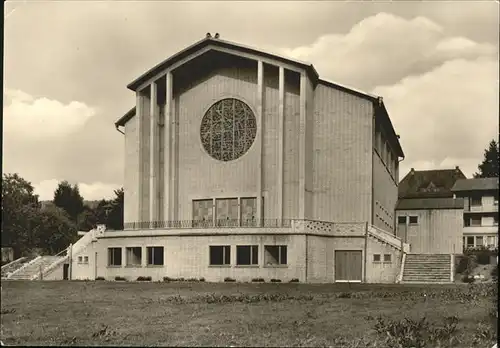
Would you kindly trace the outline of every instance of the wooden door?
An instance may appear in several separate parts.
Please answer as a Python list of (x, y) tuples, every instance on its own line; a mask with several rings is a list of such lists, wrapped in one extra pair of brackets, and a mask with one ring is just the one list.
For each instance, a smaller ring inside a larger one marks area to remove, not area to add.
[(63, 267), (63, 280), (68, 280), (69, 276), (69, 264), (64, 264)]
[(343, 251), (335, 251), (335, 281), (351, 281), (358, 282), (362, 281), (362, 251), (353, 250), (351, 251), (341, 250)]

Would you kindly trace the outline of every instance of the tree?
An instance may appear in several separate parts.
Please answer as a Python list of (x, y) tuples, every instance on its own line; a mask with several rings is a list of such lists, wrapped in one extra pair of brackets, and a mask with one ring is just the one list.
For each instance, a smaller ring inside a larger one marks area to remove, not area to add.
[(46, 252), (53, 255), (63, 250), (68, 247), (70, 243), (74, 243), (78, 240), (76, 224), (72, 221), (67, 213), (64, 209), (54, 206), (40, 211), (36, 218), (36, 227), (34, 231), (34, 236), (36, 236), (36, 246), (42, 249)]
[(494, 139), (489, 143), (489, 147), (484, 151), (484, 158), (482, 163), (478, 165), (479, 172), (474, 174), (474, 178), (480, 178), (499, 177), (499, 144)]
[(32, 247), (35, 242), (33, 235), (33, 229), (36, 224), (35, 218), (41, 209), (38, 200), (38, 196), (34, 194), (34, 189), (31, 183), (22, 178), (17, 174), (4, 174), (2, 184), (2, 217), (1, 240), (3, 246), (11, 246), (14, 250), (14, 257), (18, 257), (27, 250)]
[(78, 185), (71, 186), (67, 181), (61, 181), (58, 186), (54, 193), (54, 199), (53, 201), (56, 206), (61, 208), (65, 210), (68, 214), (71, 220), (77, 223), (78, 215), (83, 212), (84, 208), (83, 197), (80, 195)]
[(124, 192), (123, 188), (118, 189), (120, 190), (115, 190), (114, 192), (116, 196), (111, 202), (109, 207), (110, 209), (107, 218), (107, 222), (106, 224), (109, 229), (116, 230), (123, 230), (124, 220)]

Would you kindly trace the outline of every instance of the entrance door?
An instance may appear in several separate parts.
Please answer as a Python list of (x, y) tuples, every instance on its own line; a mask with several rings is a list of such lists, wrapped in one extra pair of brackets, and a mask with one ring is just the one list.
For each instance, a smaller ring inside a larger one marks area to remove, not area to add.
[(346, 282), (346, 281), (357, 282), (362, 282), (362, 251), (346, 251), (335, 251), (335, 281)]
[(398, 216), (397, 221), (398, 222), (397, 227), (396, 236), (400, 238), (406, 243), (407, 241), (407, 216)]
[(64, 264), (63, 267), (63, 280), (68, 280), (69, 278), (69, 264)]

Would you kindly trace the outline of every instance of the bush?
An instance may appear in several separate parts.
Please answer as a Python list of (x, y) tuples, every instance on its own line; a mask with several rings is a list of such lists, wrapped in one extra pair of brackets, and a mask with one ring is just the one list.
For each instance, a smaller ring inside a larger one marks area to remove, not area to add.
[(275, 283), (279, 283), (282, 281), (279, 279), (271, 279), (271, 282)]
[(139, 276), (137, 279), (137, 281), (151, 281), (152, 279), (152, 277), (150, 276)]
[(251, 282), (264, 282), (266, 281), (262, 278), (255, 278), (251, 280), (253, 281)]
[(198, 280), (201, 282), (205, 282), (205, 278), (203, 277)]
[(473, 283), (475, 281), (474, 277), (467, 274), (462, 277), (462, 281), (465, 283)]
[(236, 280), (232, 278), (228, 277), (226, 277), (225, 279), (224, 277), (224, 282), (235, 282)]
[(116, 276), (115, 279), (115, 281), (126, 281), (126, 278), (121, 276)]
[(498, 265), (497, 265), (493, 268), (492, 269), (490, 274), (493, 279), (498, 279)]
[(300, 279), (294, 278), (290, 280), (290, 283), (296, 283), (294, 282), (298, 283), (300, 281), (298, 280)]
[(96, 281), (99, 280), (105, 280), (105, 278), (101, 276), (100, 276), (95, 279)]

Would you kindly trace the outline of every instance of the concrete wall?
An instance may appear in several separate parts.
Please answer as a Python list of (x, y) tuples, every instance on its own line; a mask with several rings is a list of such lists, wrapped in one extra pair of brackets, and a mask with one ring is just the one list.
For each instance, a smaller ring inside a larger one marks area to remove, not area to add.
[[(438, 209), (430, 210), (397, 210), (396, 216), (418, 216), (418, 224), (407, 224), (407, 241), (411, 246), (411, 253), (438, 253), (442, 254), (451, 253), (462, 253), (462, 249), (463, 241), (462, 237), (463, 231), (463, 209)], [(404, 236), (404, 231), (398, 231), (398, 235)]]
[(371, 221), (372, 187), (372, 130), (373, 108), (371, 102), (324, 85), (320, 84), (316, 87), (314, 99), (314, 138), (312, 155), (313, 159), (313, 185), (311, 214), (310, 219), (330, 221)]
[(373, 201), (373, 225), (389, 232), (395, 232), (395, 209), (398, 197), (398, 188), (396, 182), (389, 172), (386, 165), (382, 161), (378, 153), (374, 150), (373, 155), (373, 190), (374, 196)]

